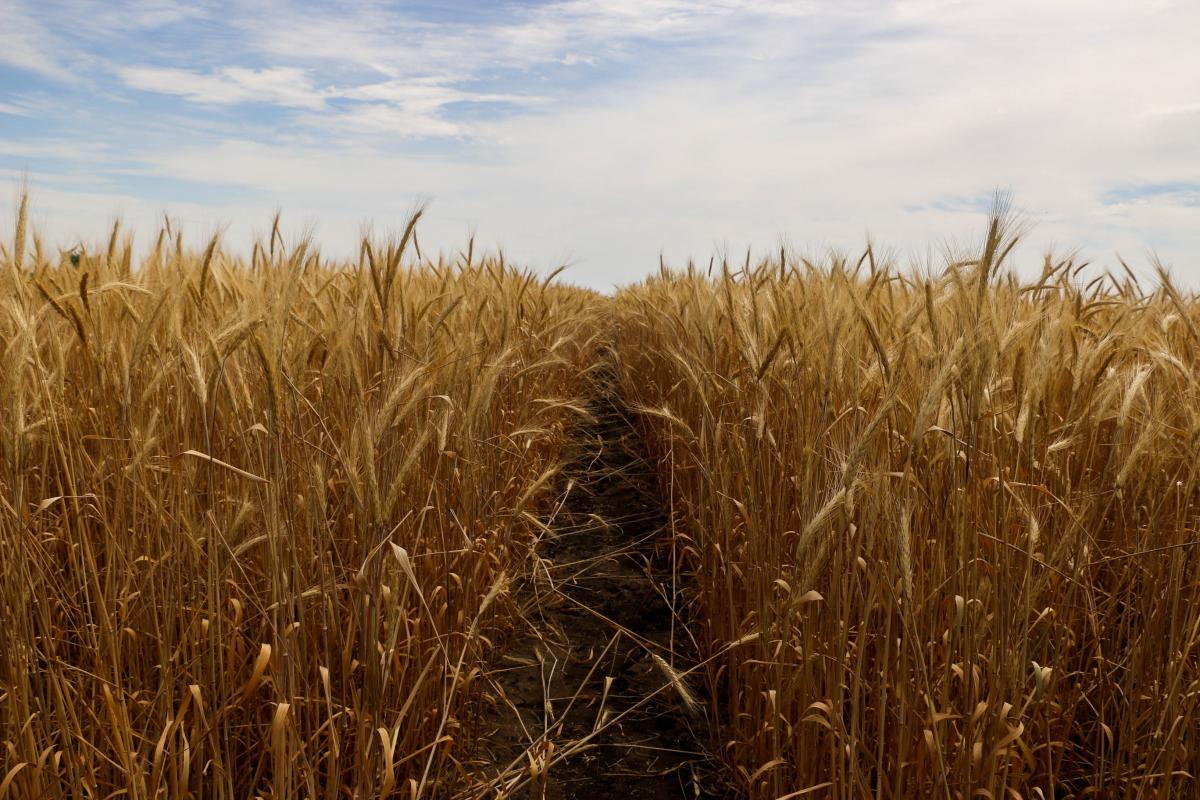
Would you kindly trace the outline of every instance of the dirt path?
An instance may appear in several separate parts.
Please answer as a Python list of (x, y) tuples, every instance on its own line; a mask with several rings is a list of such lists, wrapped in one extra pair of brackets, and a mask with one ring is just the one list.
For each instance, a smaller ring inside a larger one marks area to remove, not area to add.
[(687, 678), (671, 678), (695, 663), (695, 647), (673, 612), (674, 589), (670, 559), (654, 546), (666, 534), (664, 509), (640, 435), (629, 421), (610, 375), (599, 375), (589, 409), (595, 420), (579, 431), (571, 466), (564, 478), (565, 501), (541, 543), (539, 577), (526, 588), (528, 632), (511, 647), (493, 681), (500, 700), (485, 728), (480, 758), (491, 762), (496, 780), (488, 795), (529, 798), (619, 798), (633, 800), (718, 798), (714, 766), (699, 743), (706, 739), (705, 708), (688, 699)]

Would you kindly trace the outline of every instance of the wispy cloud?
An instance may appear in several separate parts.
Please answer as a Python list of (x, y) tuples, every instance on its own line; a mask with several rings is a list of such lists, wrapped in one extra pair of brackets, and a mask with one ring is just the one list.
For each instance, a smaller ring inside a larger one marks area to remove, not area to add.
[(467, 77), (485, 71), (532, 69), (544, 65), (593, 64), (606, 58), (642, 58), (646, 54), (633, 51), (634, 44), (652, 41), (660, 46), (681, 43), (757, 18), (793, 17), (801, 8), (812, 14), (815, 3), (770, 3), (686, 0), (567, 0), (534, 5), (469, 3), (450, 25), (371, 3), (350, 16), (338, 10), (310, 9), (310, 13), (279, 18), (276, 6), (265, 4), (242, 20), (241, 29), (259, 50), (278, 58), (294, 58), (298, 52), (334, 65), (372, 71), (400, 78), (429, 75)]
[(217, 105), (259, 102), (290, 108), (303, 108), (315, 110), (324, 108), (327, 93), (316, 88), (305, 70), (289, 67), (254, 69), (238, 67), (225, 67), (210, 73), (198, 73), (182, 69), (155, 67), (125, 67), (118, 70), (119, 75), (126, 85), (140, 90), (180, 96), (197, 103)]
[(436, 109), (422, 110), (400, 105), (396, 106), (384, 104), (366, 104), (350, 108), (333, 115), (306, 120), (310, 124), (344, 133), (348, 132), (385, 135), (402, 138), (457, 137), (465, 134), (465, 128), (461, 125), (443, 118)]
[(58, 49), (53, 46), (54, 38), (19, 1), (14, 0), (0, 5), (0, 63), (31, 72), (57, 81), (72, 82), (77, 78), (55, 55)]
[(102, 146), (69, 140), (47, 141), (13, 141), (0, 139), (0, 156), (19, 158), (48, 158), (66, 162), (75, 162), (91, 160), (105, 161), (111, 153)]
[(27, 117), (32, 115), (30, 110), (17, 104), (11, 103), (0, 103), (0, 114), (5, 114), (13, 116), (18, 116)]
[(385, 132), (404, 137), (460, 136), (466, 132), (463, 125), (445, 118), (446, 108), (453, 106), (498, 105), (516, 107), (529, 107), (545, 103), (545, 98), (511, 93), (464, 90), (435, 79), (423, 78), (406, 81), (392, 79), (358, 84), (317, 86), (312, 77), (312, 71), (294, 67), (258, 69), (226, 67), (207, 73), (160, 67), (124, 67), (117, 72), (128, 87), (144, 91), (177, 96), (195, 103), (212, 106), (227, 106), (256, 103), (320, 113), (299, 117), (298, 122), (318, 128), (348, 131)]
[(1157, 200), (1165, 201), (1181, 206), (1200, 208), (1200, 182), (1173, 181), (1160, 183), (1126, 184), (1109, 188), (1102, 194), (1102, 201), (1105, 205), (1113, 206)]
[(932, 211), (950, 213), (964, 213), (976, 215), (988, 213), (994, 206), (996, 197), (994, 189), (989, 189), (970, 195), (964, 195), (940, 197), (928, 203), (911, 206), (910, 209), (916, 212)]

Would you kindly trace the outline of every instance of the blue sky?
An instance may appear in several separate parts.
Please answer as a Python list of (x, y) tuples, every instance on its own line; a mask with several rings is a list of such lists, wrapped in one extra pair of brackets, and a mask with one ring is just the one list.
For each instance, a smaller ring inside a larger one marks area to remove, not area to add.
[(1001, 3), (966, 0), (611, 0), (495, 2), (109, 2), (0, 0), (0, 182), (0, 214), (11, 216), (16, 186), (26, 174), (34, 186), (35, 223), (59, 245), (100, 239), (117, 216), (149, 238), (164, 212), (180, 221), (195, 243), (221, 228), (230, 246), (244, 248), (280, 206), (294, 235), (313, 228), (328, 254), (349, 254), (365, 225), (387, 233), (420, 201), (430, 204), (421, 243), (453, 251), (475, 230), (480, 245), (503, 248), (509, 259), (547, 270), (568, 261), (570, 279), (602, 288), (636, 279), (656, 268), (660, 251), (669, 263), (789, 246), (806, 253), (860, 248), (868, 234), (904, 262), (923, 262), (947, 241), (969, 242), (979, 234), (992, 189), (1008, 189), (1032, 230), (1022, 258), (1034, 265), (1043, 249), (1076, 250), (1096, 264), (1116, 264), (1116, 253), (1145, 268), (1155, 253), (1189, 284), (1200, 285), (1200, 109), (1200, 5), (1191, 0), (1011, 0)]

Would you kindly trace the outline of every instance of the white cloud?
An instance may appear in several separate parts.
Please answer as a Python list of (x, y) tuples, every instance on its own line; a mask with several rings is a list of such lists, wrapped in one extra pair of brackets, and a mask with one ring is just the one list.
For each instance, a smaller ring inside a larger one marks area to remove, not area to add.
[(443, 25), (429, 23), (378, 5), (364, 5), (347, 15), (342, 9), (322, 13), (311, 8), (306, 14), (281, 14), (282, 3), (257, 3), (237, 24), (259, 51), (279, 59), (295, 59), (297, 54), (339, 67), (366, 70), (405, 80), (431, 75), (462, 79), (501, 69), (526, 69), (547, 65), (592, 65), (604, 58), (637, 58), (632, 45), (637, 40), (653, 40), (662, 44), (686, 41), (745, 24), (750, 19), (793, 18), (813, 14), (821, 4), (809, 2), (762, 3), (750, 0), (563, 0), (526, 7), (504, 7), (505, 13), (473, 23), (469, 20)]
[(72, 82), (76, 77), (53, 54), (59, 51), (54, 45), (54, 39), (45, 28), (34, 19), (26, 8), (16, 0), (6, 0), (0, 7), (0, 63), (39, 74), (57, 81)]
[(368, 101), (381, 101), (401, 105), (407, 108), (431, 112), (453, 103), (498, 103), (517, 106), (529, 106), (542, 105), (549, 101), (545, 97), (512, 93), (472, 92), (462, 90), (437, 79), (416, 79), (412, 80), (391, 80), (374, 83), (368, 83), (348, 88), (335, 88), (330, 90), (330, 95), (346, 99)]
[(270, 103), (281, 106), (317, 110), (325, 107), (326, 93), (315, 87), (305, 70), (288, 67), (257, 69), (226, 67), (211, 73), (198, 73), (182, 69), (151, 67), (126, 67), (119, 70), (120, 77), (128, 86), (141, 90), (181, 96), (198, 103), (221, 105), (254, 102)]
[(383, 134), (399, 138), (422, 137), (444, 137), (463, 136), (466, 131), (462, 125), (445, 120), (438, 115), (436, 108), (425, 111), (379, 104), (368, 104), (354, 107), (331, 116), (317, 117), (307, 120), (309, 124), (345, 132), (356, 132), (372, 134)]
[(92, 77), (99, 59), (84, 49), (83, 44), (101, 42), (123, 33), (142, 33), (202, 16), (205, 12), (192, 3), (175, 0), (140, 0), (136, 3), (87, 0), (58, 0), (54, 3), (5, 0), (0, 5), (0, 63), (39, 75), (63, 84), (79, 84)]
[(0, 139), (0, 155), (16, 158), (50, 158), (65, 162), (105, 162), (112, 153), (103, 146), (72, 141), (55, 141), (51, 140), (32, 142), (11, 141)]
[[(385, 133), (401, 137), (461, 136), (467, 131), (463, 125), (444, 119), (443, 110), (451, 104), (488, 103), (527, 107), (546, 103), (546, 98), (507, 93), (465, 91), (435, 79), (426, 78), (410, 81), (390, 80), (346, 86), (316, 86), (308, 70), (291, 67), (279, 67), (256, 70), (229, 66), (210, 73), (199, 73), (181, 69), (152, 67), (127, 67), (119, 70), (119, 75), (126, 85), (140, 90), (178, 96), (204, 105), (234, 105), (254, 102), (318, 112), (299, 119), (302, 125), (372, 133)], [(332, 100), (354, 101), (351, 105), (333, 109), (328, 103)]]

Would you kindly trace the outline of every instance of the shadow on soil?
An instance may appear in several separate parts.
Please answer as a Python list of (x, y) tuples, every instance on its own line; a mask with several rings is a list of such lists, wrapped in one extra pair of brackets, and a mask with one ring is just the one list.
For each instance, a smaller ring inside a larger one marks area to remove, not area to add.
[(484, 796), (535, 798), (620, 798), (627, 800), (727, 797), (719, 785), (717, 765), (702, 747), (708, 737), (705, 709), (692, 698), (687, 677), (678, 675), (696, 663), (696, 648), (679, 618), (669, 548), (655, 546), (668, 536), (664, 505), (640, 435), (627, 414), (611, 373), (597, 374), (589, 410), (593, 419), (577, 431), (570, 466), (563, 477), (565, 500), (540, 544), (538, 576), (524, 588), (528, 627), (509, 648), (492, 682), (498, 701), (485, 719), (478, 759), (491, 762), (494, 780)]

